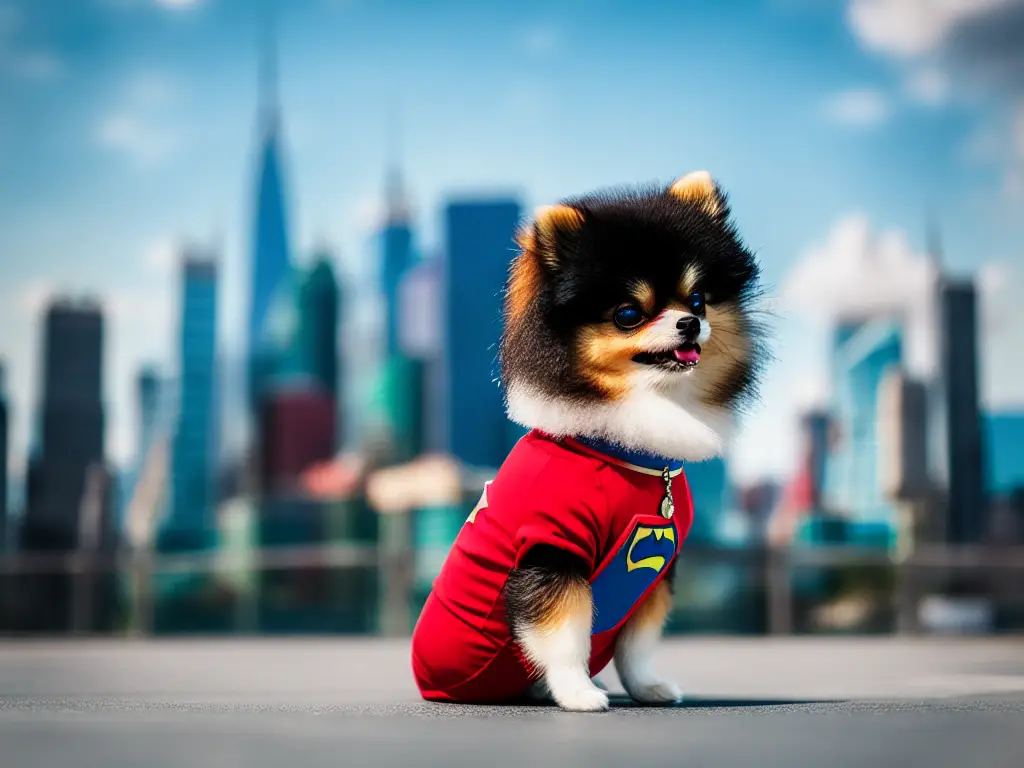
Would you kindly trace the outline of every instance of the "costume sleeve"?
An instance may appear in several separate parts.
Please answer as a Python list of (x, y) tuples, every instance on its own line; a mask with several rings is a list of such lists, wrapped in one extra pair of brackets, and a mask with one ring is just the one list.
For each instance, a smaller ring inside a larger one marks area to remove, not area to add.
[(560, 476), (558, 472), (548, 471), (540, 476), (524, 499), (529, 506), (515, 535), (516, 563), (532, 548), (542, 544), (559, 548), (583, 559), (593, 572), (600, 546), (599, 522), (607, 504), (595, 473), (583, 482), (583, 478)]

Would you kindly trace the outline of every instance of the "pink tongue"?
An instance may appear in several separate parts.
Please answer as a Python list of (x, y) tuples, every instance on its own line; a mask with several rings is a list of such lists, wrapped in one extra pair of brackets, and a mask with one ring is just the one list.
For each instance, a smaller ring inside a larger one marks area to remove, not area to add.
[(699, 352), (693, 348), (687, 348), (685, 349), (675, 349), (673, 353), (678, 362), (685, 363), (695, 363), (699, 361)]

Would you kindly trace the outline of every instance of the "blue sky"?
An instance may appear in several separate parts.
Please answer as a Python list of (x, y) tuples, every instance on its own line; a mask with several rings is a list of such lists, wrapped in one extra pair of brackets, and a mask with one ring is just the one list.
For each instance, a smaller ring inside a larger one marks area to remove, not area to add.
[[(389, 115), (400, 114), (402, 165), (417, 212), (417, 239), (427, 252), (436, 248), (440, 206), (448, 194), (514, 191), (528, 208), (600, 186), (671, 178), (699, 167), (710, 170), (730, 194), (739, 228), (760, 257), (776, 311), (776, 356), (759, 410), (750, 417), (734, 451), (734, 470), (743, 478), (786, 472), (795, 455), (794, 414), (826, 392), (824, 347), (828, 322), (837, 312), (918, 309), (927, 212), (940, 222), (947, 267), (980, 274), (984, 288), (983, 385), (987, 402), (1000, 407), (1024, 402), (1024, 366), (1013, 352), (1024, 318), (1014, 298), (1024, 270), (1024, 70), (1015, 56), (984, 44), (986, 30), (1021, 20), (1018, 0), (967, 0), (957, 5), (897, 0), (749, 0), (713, 3), (615, 2), (404, 2), (385, 0), (292, 0), (280, 3), (280, 67), (290, 213), (300, 255), (321, 241), (337, 248), (342, 270), (358, 288), (372, 271), (370, 240), (387, 161)], [(14, 466), (24, 460), (36, 375), (39, 307), (52, 290), (94, 291), (105, 297), (111, 313), (106, 383), (110, 454), (124, 461), (132, 445), (132, 376), (144, 360), (173, 367), (174, 244), (184, 238), (216, 243), (224, 269), (222, 346), (231, 351), (241, 338), (256, 140), (258, 3), (238, 0), (0, 0), (0, 349), (16, 419)]]

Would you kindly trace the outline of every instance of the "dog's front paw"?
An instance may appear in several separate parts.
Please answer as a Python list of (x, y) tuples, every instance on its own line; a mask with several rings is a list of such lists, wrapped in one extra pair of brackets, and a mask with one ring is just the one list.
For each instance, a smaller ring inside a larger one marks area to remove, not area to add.
[(583, 712), (594, 712), (607, 710), (609, 706), (608, 694), (596, 687), (588, 678), (578, 682), (566, 683), (550, 686), (550, 692), (556, 703), (565, 710)]
[(645, 704), (674, 704), (682, 700), (683, 695), (681, 690), (673, 682), (658, 680), (653, 680), (634, 684), (627, 687), (627, 692), (633, 700)]

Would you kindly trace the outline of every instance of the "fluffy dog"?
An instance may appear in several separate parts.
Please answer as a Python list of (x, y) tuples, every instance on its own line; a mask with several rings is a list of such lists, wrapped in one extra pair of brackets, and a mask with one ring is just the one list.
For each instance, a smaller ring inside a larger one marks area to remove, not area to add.
[(654, 673), (650, 659), (672, 604), (671, 583), (677, 553), (692, 521), (692, 505), (681, 462), (704, 460), (721, 453), (737, 411), (753, 394), (765, 350), (754, 310), (759, 269), (730, 222), (726, 198), (707, 173), (697, 171), (664, 188), (618, 191), (577, 198), (542, 210), (518, 235), (520, 250), (509, 275), (500, 356), (510, 418), (532, 430), (514, 448), (458, 535), (414, 631), (412, 659), (416, 681), (425, 699), (459, 701), (503, 701), (534, 692), (550, 697), (566, 710), (605, 710), (609, 698), (591, 679), (613, 659), (628, 695), (643, 703), (674, 703), (680, 690)]

